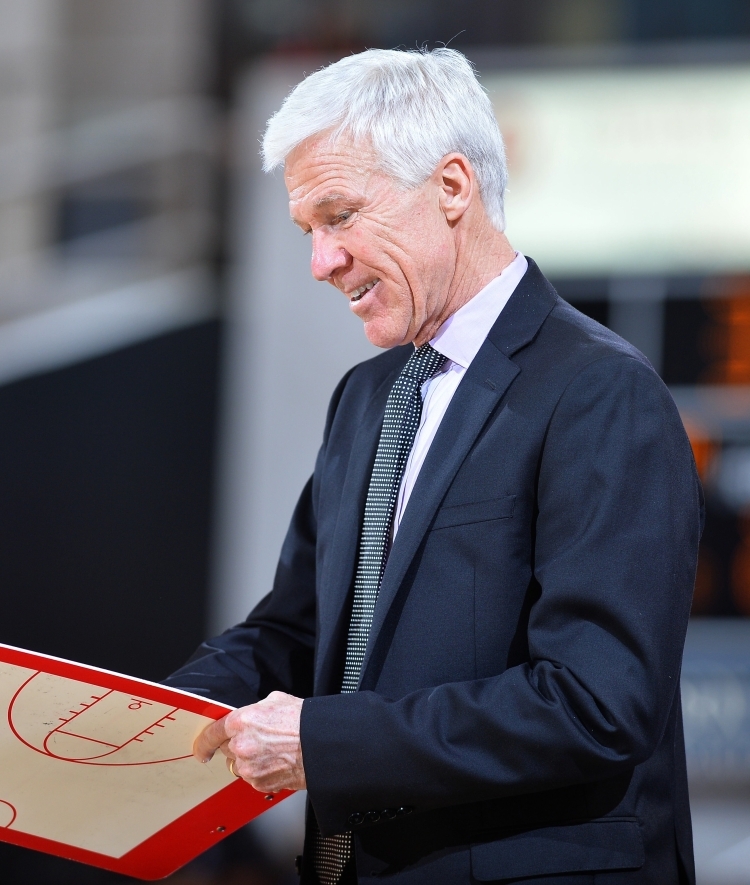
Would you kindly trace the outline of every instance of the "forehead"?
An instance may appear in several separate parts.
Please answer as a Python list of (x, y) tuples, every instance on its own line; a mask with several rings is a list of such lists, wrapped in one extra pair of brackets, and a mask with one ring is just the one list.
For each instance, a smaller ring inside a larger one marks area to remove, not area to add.
[(286, 161), (284, 175), (291, 206), (308, 208), (336, 201), (338, 197), (348, 198), (363, 197), (375, 172), (376, 162), (375, 154), (367, 144), (355, 144), (349, 139), (343, 136), (333, 141), (326, 135), (306, 140), (290, 153)]

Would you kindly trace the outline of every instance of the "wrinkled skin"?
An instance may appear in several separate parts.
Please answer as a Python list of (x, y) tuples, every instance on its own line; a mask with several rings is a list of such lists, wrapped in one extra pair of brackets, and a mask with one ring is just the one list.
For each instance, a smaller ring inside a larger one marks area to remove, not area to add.
[[(317, 280), (331, 283), (349, 299), (350, 309), (363, 320), (365, 332), (371, 343), (384, 348), (411, 343), (418, 346), (432, 338), (445, 320), (496, 277), (516, 256), (506, 237), (492, 227), (482, 205), (472, 165), (461, 153), (446, 154), (428, 180), (418, 187), (407, 191), (378, 169), (377, 160), (370, 147), (340, 138), (334, 145), (325, 134), (302, 143), (286, 158), (285, 175), (292, 221), (312, 238), (311, 272)], [(220, 749), (235, 773), (264, 793), (307, 788), (299, 734), (302, 699), (274, 691), (265, 700), (236, 710), (206, 728), (195, 741), (193, 755), (205, 763)], [(356, 290), (371, 283), (375, 284), (358, 299)]]
[(461, 153), (446, 154), (425, 184), (407, 191), (380, 170), (371, 148), (339, 138), (334, 145), (326, 135), (304, 142), (287, 159), (285, 175), (292, 219), (303, 231), (312, 235), (312, 274), (317, 280), (330, 282), (350, 299), (356, 289), (377, 279), (378, 283), (358, 301), (350, 301), (351, 310), (363, 320), (367, 338), (379, 347), (390, 347), (411, 342), (418, 346), (431, 338), (443, 322), (503, 270), (515, 255), (505, 236), (492, 228), (482, 206), (472, 166)]
[(299, 724), (302, 700), (280, 692), (272, 692), (266, 699), (234, 711), (206, 727), (195, 741), (193, 753), (201, 761), (208, 762), (219, 748), (227, 758), (227, 764), (233, 763), (233, 770), (236, 775), (245, 779), (258, 791), (272, 793), (285, 789), (298, 790), (306, 788), (299, 734)]

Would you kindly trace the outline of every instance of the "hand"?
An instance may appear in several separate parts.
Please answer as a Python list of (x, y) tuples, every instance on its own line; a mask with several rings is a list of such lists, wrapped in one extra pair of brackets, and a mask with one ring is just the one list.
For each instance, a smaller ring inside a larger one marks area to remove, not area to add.
[(304, 790), (306, 786), (299, 733), (302, 700), (281, 692), (272, 692), (267, 698), (259, 702), (236, 710), (207, 726), (194, 742), (193, 754), (200, 762), (208, 762), (219, 748), (233, 765), (234, 773), (245, 780), (259, 792), (274, 793), (283, 789)]

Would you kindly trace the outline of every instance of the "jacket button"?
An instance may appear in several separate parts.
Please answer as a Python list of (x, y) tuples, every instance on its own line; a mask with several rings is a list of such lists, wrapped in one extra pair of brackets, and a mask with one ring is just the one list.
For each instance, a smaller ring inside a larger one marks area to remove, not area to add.
[(365, 821), (368, 823), (377, 823), (380, 819), (380, 814), (377, 810), (373, 810), (365, 813)]
[(412, 806), (402, 806), (397, 809), (396, 814), (399, 818), (412, 813), (414, 809)]
[(381, 812), (381, 816), (391, 820), (397, 816), (397, 809), (393, 808), (386, 808)]
[(362, 824), (364, 820), (364, 815), (360, 812), (354, 812), (349, 816), (348, 820), (350, 825), (354, 826), (358, 826)]

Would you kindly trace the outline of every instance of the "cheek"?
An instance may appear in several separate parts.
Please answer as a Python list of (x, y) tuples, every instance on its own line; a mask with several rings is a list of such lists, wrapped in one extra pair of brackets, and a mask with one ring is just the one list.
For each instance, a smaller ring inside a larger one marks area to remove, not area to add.
[(379, 324), (384, 323), (388, 325), (400, 326), (409, 321), (412, 314), (413, 306), (412, 296), (408, 288), (390, 283), (374, 304), (368, 316), (364, 317), (367, 321), (373, 321)]
[(411, 262), (408, 244), (393, 236), (393, 229), (384, 224), (373, 219), (363, 219), (347, 233), (346, 240), (343, 244), (355, 260), (365, 265), (392, 282), (403, 284), (408, 275), (408, 268)]

